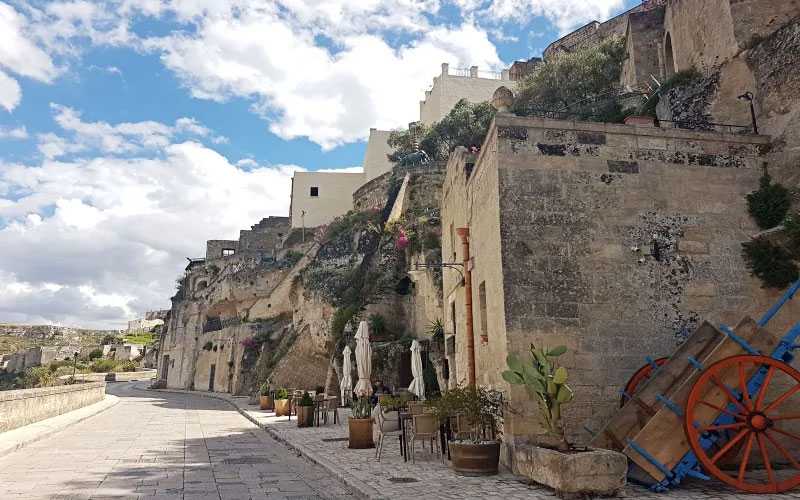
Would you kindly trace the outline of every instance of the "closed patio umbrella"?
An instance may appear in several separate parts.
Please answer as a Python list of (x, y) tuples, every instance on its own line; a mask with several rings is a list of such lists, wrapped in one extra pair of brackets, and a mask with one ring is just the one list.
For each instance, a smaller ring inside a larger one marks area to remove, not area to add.
[(342, 368), (343, 374), (340, 384), (341, 394), (341, 404), (346, 405), (351, 398), (353, 381), (352, 380), (352, 373), (351, 350), (349, 346), (346, 346), (343, 351), (343, 364)]
[(358, 396), (370, 396), (372, 392), (371, 380), (371, 358), (372, 352), (369, 340), (369, 329), (366, 321), (361, 321), (355, 336), (356, 340), (356, 348), (355, 353), (357, 366), (358, 378), (355, 391)]
[(423, 375), (423, 369), (421, 357), (421, 349), (417, 340), (414, 340), (411, 345), (411, 367), (413, 378), (411, 385), (409, 387), (409, 391), (415, 394), (421, 399), (425, 399), (425, 387)]

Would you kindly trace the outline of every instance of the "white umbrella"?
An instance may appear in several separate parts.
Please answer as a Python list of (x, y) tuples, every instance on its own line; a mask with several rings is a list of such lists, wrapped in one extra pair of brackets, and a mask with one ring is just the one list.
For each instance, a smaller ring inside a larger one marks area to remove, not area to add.
[(420, 346), (417, 340), (414, 340), (411, 345), (411, 367), (413, 378), (411, 385), (409, 387), (409, 391), (417, 395), (421, 399), (425, 399), (425, 386), (423, 376), (423, 369), (420, 351)]
[(370, 396), (372, 392), (371, 381), (371, 358), (372, 352), (369, 340), (369, 329), (366, 321), (361, 321), (355, 336), (356, 342), (356, 348), (355, 352), (358, 376), (359, 377), (355, 389), (356, 394), (360, 396)]
[(341, 404), (344, 405), (351, 399), (352, 389), (352, 373), (351, 350), (349, 346), (346, 346), (343, 351), (343, 368), (342, 366), (343, 376), (340, 383), (341, 395)]

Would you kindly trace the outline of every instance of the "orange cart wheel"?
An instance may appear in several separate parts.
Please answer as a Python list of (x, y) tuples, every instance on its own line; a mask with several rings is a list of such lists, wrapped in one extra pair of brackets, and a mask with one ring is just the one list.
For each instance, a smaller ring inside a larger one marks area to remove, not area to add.
[[(788, 491), (800, 485), (800, 399), (800, 372), (780, 361), (764, 356), (739, 355), (727, 358), (710, 365), (700, 374), (688, 397), (684, 421), (684, 428), (691, 448), (707, 473), (723, 482), (743, 491), (754, 493), (778, 493)], [(755, 394), (748, 394), (747, 381), (758, 370), (764, 370), (763, 384)], [(703, 449), (700, 440), (715, 433), (720, 436), (729, 435), (730, 439), (722, 439), (708, 450)], [(726, 414), (733, 419), (731, 424), (712, 425), (719, 414)], [(737, 465), (729, 469), (723, 467), (721, 458), (732, 454)]]
[[(625, 394), (632, 395), (636, 392), (641, 385), (650, 378), (654, 370), (652, 363), (647, 363), (634, 373), (625, 386), (624, 390)], [(665, 357), (656, 359), (654, 363), (659, 367), (666, 363), (669, 358)], [(624, 406), (628, 399), (623, 395), (620, 402), (620, 407)]]

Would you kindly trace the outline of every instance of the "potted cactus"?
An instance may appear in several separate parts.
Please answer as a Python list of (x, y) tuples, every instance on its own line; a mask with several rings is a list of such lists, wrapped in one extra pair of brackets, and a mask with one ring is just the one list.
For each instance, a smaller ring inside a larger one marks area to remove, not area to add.
[(313, 426), (314, 418), (314, 402), (308, 392), (304, 392), (301, 398), (296, 404), (297, 426), (300, 427), (309, 427)]
[(558, 365), (558, 358), (567, 351), (566, 347), (560, 346), (550, 349), (541, 348), (531, 345), (531, 360), (523, 361), (511, 354), (507, 359), (508, 370), (502, 373), (503, 379), (511, 385), (524, 386), (538, 403), (541, 423), (546, 433), (535, 436), (536, 446), (518, 445), (514, 451), (515, 469), (521, 474), (536, 482), (553, 488), (560, 497), (590, 497), (615, 495), (625, 486), (627, 471), (627, 457), (615, 451), (572, 447), (568, 441), (562, 419), (562, 406), (572, 401), (575, 395), (567, 383), (568, 373), (566, 368)]
[(352, 409), (352, 416), (348, 418), (349, 441), (349, 448), (354, 449), (374, 448), (372, 424), (372, 407), (368, 397), (362, 397), (353, 402)]
[(264, 382), (260, 387), (259, 406), (261, 410), (265, 410), (272, 409), (273, 405), (273, 401), (270, 392), (270, 387), (269, 382)]
[(540, 445), (550, 448), (567, 450), (571, 447), (567, 441), (565, 431), (561, 417), (561, 406), (570, 402), (574, 396), (572, 389), (567, 384), (568, 373), (566, 368), (558, 365), (557, 358), (564, 354), (567, 350), (565, 346), (559, 346), (548, 350), (531, 345), (531, 362), (524, 362), (512, 354), (508, 356), (507, 361), (508, 369), (502, 373), (503, 379), (510, 384), (524, 386), (537, 402), (540, 411), (541, 421), (547, 433), (537, 436)]
[(284, 388), (282, 388), (277, 390), (275, 394), (274, 405), (275, 412), (276, 416), (289, 416), (291, 411), (291, 407), (289, 399), (288, 391)]

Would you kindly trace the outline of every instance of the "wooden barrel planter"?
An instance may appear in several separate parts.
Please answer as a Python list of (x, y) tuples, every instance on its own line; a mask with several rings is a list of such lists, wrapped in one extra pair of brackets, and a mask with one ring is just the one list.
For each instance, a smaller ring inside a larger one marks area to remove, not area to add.
[(259, 399), (259, 406), (261, 410), (265, 410), (272, 409), (274, 404), (273, 402), (273, 398), (269, 396), (265, 396), (261, 395)]
[(314, 406), (297, 406), (296, 410), (297, 420), (297, 427), (312, 427), (314, 422)]
[(355, 419), (349, 416), (349, 448), (354, 449), (359, 449), (374, 448), (372, 424), (372, 418), (360, 419)]
[(276, 416), (289, 416), (291, 411), (290, 401), (287, 399), (280, 399), (278, 400), (274, 400), (274, 404), (275, 412)]
[(449, 445), (451, 461), (451, 467), (455, 472), (466, 475), (492, 475), (498, 473), (498, 467), (500, 452), (500, 443), (498, 442), (476, 444), (465, 442), (450, 442)]

